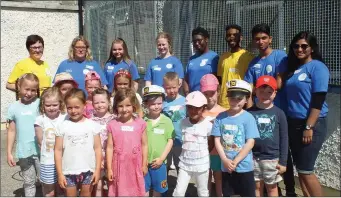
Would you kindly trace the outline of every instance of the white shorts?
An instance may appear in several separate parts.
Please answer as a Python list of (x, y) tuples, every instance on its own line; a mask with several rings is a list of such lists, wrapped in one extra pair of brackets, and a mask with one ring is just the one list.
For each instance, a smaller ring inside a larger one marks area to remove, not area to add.
[(281, 181), (282, 179), (282, 178), (278, 173), (278, 169), (277, 171), (276, 167), (278, 163), (278, 159), (270, 160), (255, 160), (254, 158), (254, 173), (255, 181), (264, 181), (265, 184), (275, 184)]

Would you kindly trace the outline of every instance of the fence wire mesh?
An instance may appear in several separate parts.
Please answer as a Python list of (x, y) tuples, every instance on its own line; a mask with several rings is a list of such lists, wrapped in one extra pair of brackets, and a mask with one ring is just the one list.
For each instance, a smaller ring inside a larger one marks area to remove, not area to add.
[(161, 1), (85, 1), (85, 33), (90, 42), (95, 59), (103, 65), (108, 58), (111, 42), (117, 37), (122, 37), (127, 43), (130, 54), (139, 67), (142, 75), (149, 61), (157, 55), (155, 42), (156, 34), (161, 31), (169, 32), (173, 38), (173, 45), (174, 53), (185, 66), (192, 52), (191, 41), (191, 30), (199, 25), (205, 28), (210, 32), (210, 48), (220, 54), (228, 50), (224, 39), (225, 33), (224, 27), (228, 24), (237, 23), (243, 28), (243, 37), (242, 46), (252, 52), (257, 53), (252, 47), (251, 36), (251, 28), (258, 23), (265, 23), (269, 24), (273, 38), (272, 48), (286, 50), (293, 36), (300, 31), (309, 30), (317, 36), (323, 56), (331, 74), (330, 85), (341, 85), (341, 1), (334, 0), (296, 1), (292, 0), (278, 1), (256, 1), (252, 0), (244, 1), (229, 1), (217, 0), (211, 1), (163, 0)]

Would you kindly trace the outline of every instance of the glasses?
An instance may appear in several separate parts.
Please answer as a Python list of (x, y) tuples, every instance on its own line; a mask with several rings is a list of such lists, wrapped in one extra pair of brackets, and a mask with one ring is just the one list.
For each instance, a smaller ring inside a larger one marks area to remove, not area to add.
[(30, 49), (35, 50), (39, 50), (43, 49), (43, 46), (39, 46), (39, 47), (32, 46), (31, 48), (30, 46)]
[(291, 47), (296, 50), (300, 48), (302, 48), (302, 50), (305, 50), (310, 47), (308, 44), (304, 44), (298, 45), (300, 44), (295, 44)]
[(88, 48), (85, 46), (75, 46), (73, 47), (77, 50), (84, 50)]

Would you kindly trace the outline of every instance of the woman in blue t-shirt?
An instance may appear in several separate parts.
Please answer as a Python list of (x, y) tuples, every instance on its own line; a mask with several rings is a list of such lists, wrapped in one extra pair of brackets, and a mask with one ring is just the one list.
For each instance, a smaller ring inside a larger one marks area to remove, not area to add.
[(154, 84), (153, 85), (163, 86), (163, 79), (164, 75), (168, 72), (175, 72), (178, 74), (180, 82), (180, 86), (181, 86), (184, 75), (183, 66), (180, 60), (174, 56), (173, 55), (172, 44), (172, 40), (171, 35), (165, 32), (160, 32), (162, 33), (159, 33), (156, 39), (159, 56), (154, 59), (152, 59), (148, 65), (144, 78), (146, 87), (147, 86)]
[(128, 70), (132, 76), (133, 84), (135, 90), (138, 90), (138, 80), (140, 77), (138, 71), (137, 66), (131, 59), (129, 55), (127, 46), (125, 41), (121, 38), (116, 38), (112, 43), (112, 44), (108, 60), (107, 60), (105, 65), (104, 70), (105, 75), (108, 82), (108, 90), (111, 94), (112, 93), (114, 86), (114, 77), (118, 70), (123, 69)]
[(287, 112), (288, 118), (289, 145), (292, 152), (292, 157), (298, 173), (301, 186), (303, 190), (304, 196), (323, 196), (321, 186), (316, 176), (313, 171), (316, 159), (324, 141), (327, 133), (326, 119), (328, 111), (328, 107), (325, 101), (328, 89), (329, 73), (327, 66), (323, 63), (316, 37), (309, 32), (305, 31), (296, 34), (290, 45), (288, 57), (288, 66), (287, 71), (281, 76), (286, 93), (286, 97), (288, 104), (288, 108)]

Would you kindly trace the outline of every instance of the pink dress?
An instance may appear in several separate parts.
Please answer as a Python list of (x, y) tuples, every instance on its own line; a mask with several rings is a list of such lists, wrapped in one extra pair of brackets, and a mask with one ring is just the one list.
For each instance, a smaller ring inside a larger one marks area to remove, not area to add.
[(109, 182), (108, 191), (108, 196), (144, 196), (145, 192), (144, 176), (142, 170), (142, 135), (146, 128), (146, 122), (140, 118), (135, 118), (133, 122), (129, 123), (122, 123), (116, 120), (112, 120), (107, 126), (108, 132), (112, 134), (114, 147), (112, 167), (113, 175), (114, 178), (112, 182)]

